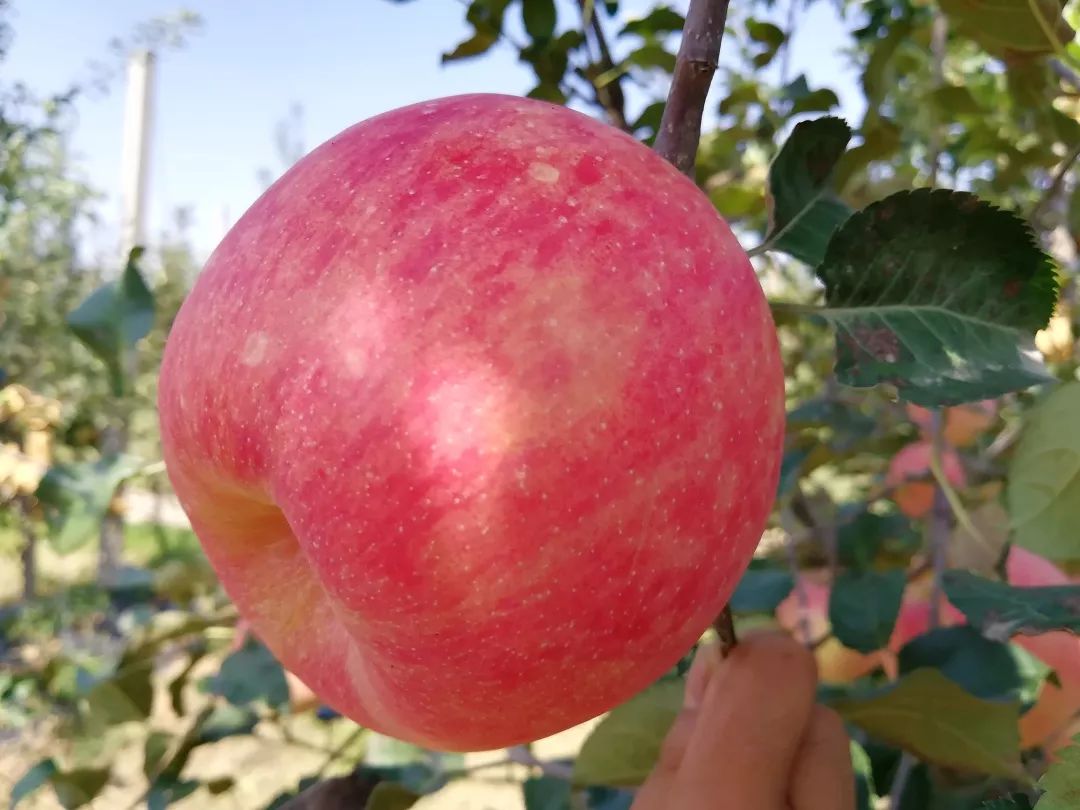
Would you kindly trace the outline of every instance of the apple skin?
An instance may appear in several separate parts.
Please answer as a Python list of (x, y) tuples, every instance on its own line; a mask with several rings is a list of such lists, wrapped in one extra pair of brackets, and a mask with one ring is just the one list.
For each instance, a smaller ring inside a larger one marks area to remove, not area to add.
[(497, 748), (541, 738), (598, 715), (635, 694), (676, 663), (727, 601), (760, 539), (777, 485), (784, 430), (784, 381), (774, 323), (749, 259), (703, 193), (653, 151), (603, 123), (545, 101), (472, 94), (418, 104), (363, 121), (328, 141), (295, 165), (244, 214), (215, 251), (173, 324), (161, 370), (159, 405), (165, 462), (175, 489), (225, 589), (266, 645), (326, 703), (362, 725), (430, 748), (460, 751)]
[[(1020, 718), (1021, 743), (1024, 749), (1039, 745), (1052, 753), (1067, 745), (1080, 728), (1080, 717), (1069, 723), (1080, 711), (1080, 637), (1063, 631), (1032, 635), (1017, 635), (1012, 640), (1057, 672), (1061, 686), (1044, 683), (1036, 704)], [(820, 678), (825, 682), (846, 683), (868, 674), (879, 666), (891, 676), (896, 672), (896, 655), (905, 644), (929, 630), (931, 590), (928, 577), (908, 584), (888, 648), (864, 655), (831, 638), (815, 650)], [(1021, 587), (1068, 585), (1071, 581), (1053, 562), (1021, 547), (1011, 547), (1006, 565), (1010, 584)], [(805, 572), (800, 575), (807, 608), (806, 619), (814, 639), (822, 638), (829, 629), (828, 612), (829, 590), (825, 572)], [(801, 640), (803, 623), (797, 597), (793, 591), (777, 608), (777, 620), (785, 629)], [(950, 603), (944, 600), (940, 616), (942, 626), (964, 625), (966, 618)]]

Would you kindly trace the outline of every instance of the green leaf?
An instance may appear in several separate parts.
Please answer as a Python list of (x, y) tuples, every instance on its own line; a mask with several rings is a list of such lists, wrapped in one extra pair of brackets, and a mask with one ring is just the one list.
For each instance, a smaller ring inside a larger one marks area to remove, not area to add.
[(207, 649), (205, 644), (196, 644), (189, 651), (190, 657), (188, 662), (185, 666), (169, 684), (168, 688), (172, 710), (179, 716), (184, 716), (183, 694), (192, 673), (206, 653)]
[(839, 98), (833, 90), (826, 88), (822, 88), (812, 91), (794, 101), (790, 111), (791, 116), (813, 112), (826, 112), (840, 105)]
[(837, 552), (839, 560), (843, 565), (856, 570), (868, 569), (883, 549), (911, 549), (917, 547), (920, 537), (909, 519), (898, 513), (876, 514), (863, 507), (853, 516), (841, 523), (837, 529)]
[(829, 618), (833, 633), (840, 642), (851, 649), (867, 653), (886, 647), (892, 634), (901, 605), (906, 579), (904, 570), (896, 569), (887, 571), (842, 572), (837, 576), (830, 593), (829, 606)]
[(1062, 17), (1062, 0), (940, 0), (941, 8), (955, 24), (989, 51), (998, 55), (1005, 55), (1017, 52), (1032, 54), (1050, 54), (1072, 41), (1075, 33)]
[(946, 115), (980, 115), (984, 113), (983, 109), (967, 87), (959, 85), (946, 84), (932, 89), (927, 95), (927, 100)]
[(783, 30), (774, 24), (753, 19), (749, 19), (746, 24), (747, 32), (751, 40), (776, 50), (786, 41), (787, 37)]
[(901, 649), (898, 656), (900, 673), (904, 674), (928, 667), (934, 668), (976, 697), (994, 701), (1017, 702), (1026, 708), (1034, 703), (1043, 684), (1050, 673), (1050, 668), (1018, 645), (987, 639), (970, 625), (935, 629), (915, 638)]
[(1058, 753), (1058, 758), (1041, 778), (1038, 784), (1045, 792), (1035, 806), (1035, 810), (1074, 810), (1080, 806), (1080, 736), (1076, 736), (1069, 746)]
[(839, 697), (832, 702), (832, 707), (846, 720), (877, 739), (908, 751), (924, 761), (945, 767), (1007, 777), (1016, 777), (1021, 773), (1018, 724), (1019, 709), (1018, 705), (987, 701), (974, 697), (937, 670), (928, 668), (914, 671), (885, 689), (871, 695)]
[(43, 508), (49, 529), (48, 542), (59, 555), (68, 554), (98, 536), (101, 525), (117, 487), (124, 481), (139, 472), (143, 465), (142, 461), (130, 455), (116, 455), (103, 458), (97, 461), (55, 465), (48, 470), (42, 479), (35, 494)]
[(733, 611), (739, 613), (773, 613), (778, 605), (789, 595), (794, 586), (794, 579), (789, 571), (775, 568), (758, 569), (751, 567), (744, 574), (730, 600), (730, 605)]
[(172, 735), (158, 731), (150, 731), (144, 743), (144, 757), (143, 774), (149, 779), (158, 774), (160, 767), (174, 740)]
[(258, 723), (258, 717), (253, 710), (248, 707), (242, 707), (226, 704), (214, 707), (208, 718), (201, 724), (196, 739), (197, 744), (202, 744), (219, 741), (228, 737), (246, 734), (252, 731)]
[(771, 63), (787, 38), (782, 29), (771, 23), (750, 19), (746, 23), (747, 32), (751, 40), (765, 46), (765, 50), (754, 55), (753, 60), (755, 67), (762, 68)]
[(557, 13), (554, 0), (522, 0), (522, 14), (524, 27), (529, 36), (535, 41), (544, 42), (550, 39), (554, 34), (557, 21)]
[(139, 340), (149, 334), (154, 322), (154, 298), (137, 265), (144, 249), (137, 247), (131, 251), (120, 279), (104, 284), (88, 296), (67, 318), (68, 327), (107, 367), (114, 394), (121, 395), (130, 390), (129, 352)]
[(220, 795), (233, 789), (235, 785), (235, 780), (231, 777), (219, 777), (219, 778), (211, 780), (206, 783), (207, 790), (213, 795)]
[(902, 398), (923, 406), (949, 405), (995, 397), (1053, 379), (1030, 343), (1030, 336), (1047, 323), (1057, 300), (1057, 278), (1049, 259), (1037, 245), (1029, 227), (1015, 215), (993, 207), (970, 194), (943, 190), (916, 189), (891, 195), (852, 216), (834, 236), (816, 273), (826, 285), (826, 308), (818, 312), (837, 327), (837, 377), (843, 384), (867, 388), (887, 381), (897, 387)]
[(1051, 559), (1080, 559), (1080, 430), (1076, 429), (1080, 405), (1080, 382), (1069, 382), (1058, 387), (1026, 414), (1023, 429), (1010, 463), (1006, 495), (1014, 543)]
[(658, 69), (668, 73), (674, 72), (676, 56), (655, 42), (649, 42), (630, 53), (627, 57), (627, 62), (645, 69)]
[(876, 796), (876, 791), (873, 776), (872, 762), (867, 752), (858, 742), (850, 740), (850, 754), (855, 777), (856, 810), (873, 810), (873, 803)]
[(950, 602), (967, 617), (972, 626), (978, 628), (986, 638), (1003, 641), (1019, 634), (1036, 634), (1059, 630), (1080, 634), (1080, 585), (1019, 587), (981, 577), (964, 570), (948, 570), (943, 577), (944, 589)]
[(683, 15), (667, 6), (658, 6), (650, 11), (645, 17), (631, 20), (623, 27), (621, 34), (633, 34), (645, 37), (653, 35), (682, 31), (685, 21)]
[(159, 780), (152, 787), (147, 795), (147, 810), (163, 810), (173, 803), (185, 798), (199, 788), (200, 783), (193, 780), (180, 780), (168, 778)]
[(442, 63), (471, 57), (486, 53), (499, 39), (502, 32), (503, 18), (510, 0), (474, 0), (469, 5), (465, 19), (473, 26), (474, 35), (462, 42), (452, 51), (442, 55)]
[(408, 810), (421, 799), (422, 795), (417, 793), (402, 785), (388, 782), (382, 782), (377, 785), (371, 793), (365, 805), (365, 810)]
[(851, 138), (851, 130), (843, 120), (832, 116), (798, 123), (771, 165), (768, 178), (770, 223), (764, 245), (753, 252), (774, 248), (812, 265), (820, 261), (834, 232), (850, 215), (850, 210), (829, 192), (829, 183), (834, 169)]
[(148, 718), (151, 712), (154, 694), (151, 678), (153, 671), (153, 661), (143, 661), (126, 667), (111, 677), (98, 682), (91, 687), (84, 698), (87, 709), (87, 721), (91, 728), (96, 728), (130, 722), (139, 722)]
[(574, 783), (581, 785), (592, 785), (616, 787), (633, 787), (641, 784), (651, 771), (658, 757), (662, 742), (681, 708), (684, 688), (682, 681), (660, 681), (616, 708), (603, 718), (586, 739), (574, 764)]
[(223, 662), (218, 674), (210, 679), (208, 686), (210, 692), (221, 696), (234, 705), (241, 706), (260, 700), (275, 708), (287, 705), (289, 701), (289, 691), (284, 669), (270, 651), (261, 643), (249, 636), (242, 648), (230, 654)]
[(26, 772), (12, 787), (9, 807), (13, 810), (23, 799), (29, 796), (45, 785), (49, 783), (58, 770), (57, 766), (54, 760), (50, 758), (39, 761)]
[(109, 769), (96, 769), (84, 768), (64, 772), (58, 771), (52, 775), (50, 780), (58, 801), (65, 810), (82, 807), (90, 803), (98, 794), (108, 781), (109, 775)]
[(571, 784), (565, 780), (550, 776), (543, 776), (529, 779), (522, 784), (525, 810), (573, 810), (571, 802)]

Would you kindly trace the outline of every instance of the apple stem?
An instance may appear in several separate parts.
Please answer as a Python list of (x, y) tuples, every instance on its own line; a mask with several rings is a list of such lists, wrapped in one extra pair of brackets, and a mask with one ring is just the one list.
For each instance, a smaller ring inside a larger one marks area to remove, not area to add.
[(728, 12), (729, 0), (691, 0), (667, 100), (653, 149), (687, 176), (693, 176), (705, 102), (717, 64)]

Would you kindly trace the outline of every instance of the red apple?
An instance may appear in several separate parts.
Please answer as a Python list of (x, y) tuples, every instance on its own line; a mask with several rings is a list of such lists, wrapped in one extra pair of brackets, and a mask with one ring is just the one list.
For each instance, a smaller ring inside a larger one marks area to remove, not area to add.
[[(964, 404), (944, 409), (944, 422), (943, 440), (948, 444), (957, 447), (966, 447), (971, 445), (994, 424), (997, 414), (997, 402), (993, 399)], [(907, 416), (918, 426), (923, 437), (929, 440), (932, 420), (931, 412), (925, 408), (910, 403), (906, 405)]]
[(246, 212), (216, 250), (176, 319), (164, 357), (159, 399), (164, 452), (172, 483), (224, 586), (267, 646), (325, 702), (365, 726), (419, 744), (452, 751), (501, 747), (543, 737), (603, 712), (639, 691), (676, 662), (726, 602), (759, 540), (776, 488), (784, 425), (784, 384), (774, 323), (752, 267), (732, 233), (694, 184), (644, 146), (607, 125), (553, 104), (501, 96), (471, 95), (418, 104), (364, 121), (328, 141), (295, 165)]
[[(1044, 683), (1036, 704), (1020, 720), (1021, 741), (1024, 748), (1040, 745), (1053, 752), (1067, 745), (1080, 728), (1080, 638), (1067, 632), (1054, 632), (1036, 635), (1018, 635), (1012, 640), (1056, 671), (1062, 686)], [(821, 680), (828, 682), (849, 682), (869, 673), (879, 666), (889, 673), (895, 665), (895, 656), (904, 645), (929, 629), (931, 593), (929, 579), (925, 577), (907, 586), (899, 615), (887, 649), (863, 655), (844, 646), (832, 638), (815, 650)], [(784, 628), (801, 639), (804, 634), (799, 628), (809, 626), (814, 639), (822, 638), (829, 629), (828, 614), (829, 587), (816, 572), (804, 572), (801, 581), (806, 600), (805, 619), (799, 609), (797, 595), (793, 592), (777, 609), (777, 619)], [(1022, 587), (1071, 584), (1069, 578), (1050, 561), (1023, 548), (1012, 547), (1006, 565), (1010, 584)], [(947, 601), (942, 603), (940, 622), (945, 627), (963, 624), (967, 619)]]
[[(886, 484), (892, 491), (892, 497), (901, 511), (909, 517), (918, 519), (926, 516), (932, 508), (934, 495), (934, 484), (930, 481), (932, 448), (930, 441), (919, 441), (904, 446), (890, 461), (886, 477)], [(954, 450), (946, 448), (942, 455), (942, 468), (948, 481), (955, 487), (961, 488), (966, 486), (966, 476), (960, 459)]]

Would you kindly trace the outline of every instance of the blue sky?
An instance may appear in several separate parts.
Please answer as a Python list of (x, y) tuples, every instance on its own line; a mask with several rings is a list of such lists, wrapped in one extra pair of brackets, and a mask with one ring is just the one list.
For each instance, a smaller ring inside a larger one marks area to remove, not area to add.
[[(308, 150), (355, 122), (393, 108), (424, 99), (466, 92), (525, 93), (532, 86), (530, 70), (518, 63), (509, 48), (497, 48), (484, 58), (442, 66), (438, 56), (468, 34), (462, 5), (455, 0), (419, 0), (401, 5), (379, 0), (227, 0), (188, 0), (182, 7), (197, 12), (205, 22), (182, 49), (161, 54), (157, 67), (150, 182), (150, 239), (169, 222), (177, 206), (190, 206), (195, 217), (190, 235), (200, 259), (206, 257), (226, 228), (260, 194), (259, 169), (282, 170), (274, 147), (274, 128), (295, 103), (303, 107), (303, 142)], [(9, 78), (22, 80), (40, 94), (60, 89), (89, 74), (89, 64), (107, 58), (110, 39), (128, 34), (141, 21), (177, 12), (178, 0), (110, 0), (106, 4), (63, 0), (14, 0), (11, 18), (16, 36), (4, 68)], [(123, 105), (123, 83), (115, 81), (110, 92), (80, 101), (72, 143), (82, 175), (107, 196), (100, 210), (102, 223), (90, 247), (95, 253), (115, 251)], [(812, 85), (829, 84), (839, 92), (848, 116), (855, 114), (860, 96), (838, 50), (843, 34), (830, 2), (816, 2), (802, 19), (792, 54), (793, 73), (806, 72)], [(628, 16), (654, 5), (650, 0), (622, 0)], [(673, 0), (672, 6), (684, 11), (687, 0)]]

